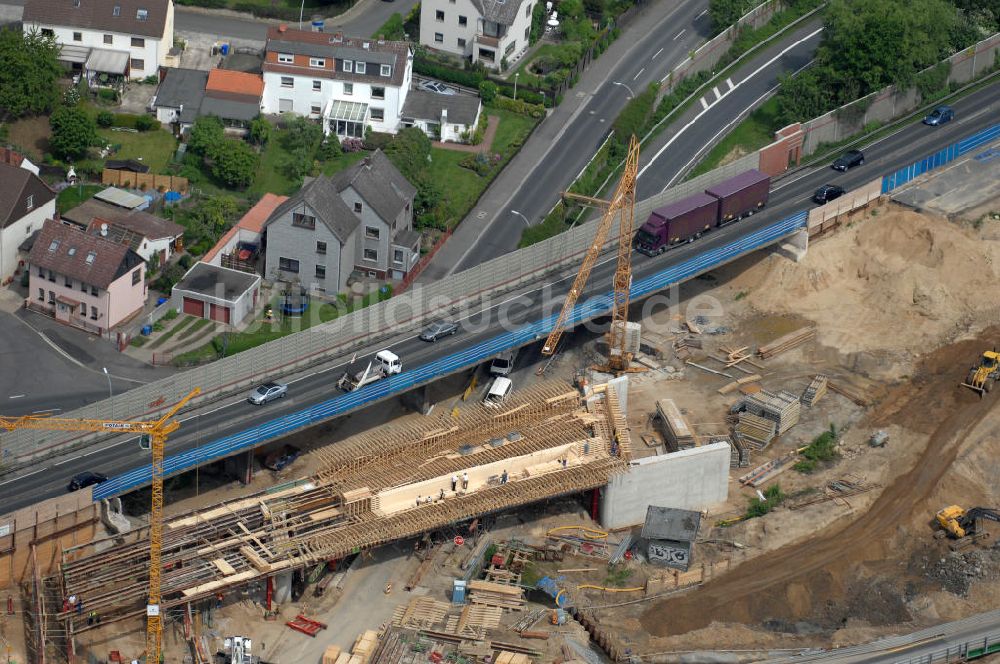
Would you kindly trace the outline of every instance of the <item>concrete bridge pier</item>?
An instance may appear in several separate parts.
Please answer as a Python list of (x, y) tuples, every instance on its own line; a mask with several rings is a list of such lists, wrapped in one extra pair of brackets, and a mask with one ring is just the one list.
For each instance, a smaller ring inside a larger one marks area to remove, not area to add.
[(807, 228), (802, 228), (777, 246), (776, 252), (796, 262), (800, 262), (806, 255), (808, 251), (809, 241), (809, 236)]
[(431, 411), (433, 407), (429, 397), (429, 389), (427, 385), (413, 389), (400, 395), (401, 402), (407, 408), (423, 415), (428, 415)]

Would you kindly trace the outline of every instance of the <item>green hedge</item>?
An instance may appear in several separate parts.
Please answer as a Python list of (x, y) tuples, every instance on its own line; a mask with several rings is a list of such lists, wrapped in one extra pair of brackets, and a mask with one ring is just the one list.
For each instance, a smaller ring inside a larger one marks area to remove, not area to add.
[(515, 100), (504, 96), (497, 96), (493, 101), (493, 105), (501, 109), (528, 116), (535, 118), (541, 118), (545, 115), (545, 110), (543, 106), (536, 104), (532, 104), (520, 99)]
[[(505, 80), (492, 78), (485, 71), (473, 69), (461, 69), (432, 61), (418, 55), (414, 60), (414, 72), (421, 75), (462, 86), (477, 89), (482, 82), (488, 80), (496, 84), (500, 93), (512, 97), (514, 93), (514, 84)], [(531, 104), (542, 105), (547, 98), (539, 93), (519, 85), (517, 91), (518, 100), (523, 100)]]

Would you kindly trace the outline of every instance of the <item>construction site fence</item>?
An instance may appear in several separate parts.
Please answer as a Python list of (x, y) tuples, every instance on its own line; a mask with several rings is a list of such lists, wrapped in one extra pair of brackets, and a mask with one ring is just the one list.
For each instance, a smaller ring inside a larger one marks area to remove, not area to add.
[[(802, 151), (804, 155), (813, 154), (822, 144), (837, 143), (860, 132), (871, 123), (885, 124), (913, 112), (926, 103), (916, 87), (902, 89), (891, 85), (801, 124), (801, 128), (804, 133)], [(950, 67), (946, 83), (954, 86), (970, 82), (994, 69), (997, 65), (1000, 52), (1000, 33), (997, 33), (968, 48), (953, 54), (940, 62)], [(920, 73), (928, 72), (938, 65), (934, 65)]]
[(883, 178), (877, 178), (859, 187), (828, 203), (809, 210), (807, 228), (810, 237), (824, 233), (838, 224), (843, 215), (851, 213), (876, 201), (881, 198)]
[[(558, 316), (557, 312), (512, 331), (506, 331), (474, 347), (468, 348), (315, 405), (207, 443), (194, 449), (165, 458), (163, 469), (165, 475), (172, 475), (255, 447), (261, 444), (335, 417), (409, 391), (466, 368), (474, 366), (506, 350), (523, 346), (543, 338), (550, 332)], [(695, 256), (679, 264), (634, 282), (631, 289), (631, 298), (638, 299), (699, 275), (753, 251), (773, 244), (805, 228), (808, 212), (802, 211), (731, 242)], [(151, 466), (147, 464), (122, 475), (114, 477), (94, 488), (94, 499), (106, 498), (143, 486), (151, 480)], [(614, 293), (607, 292), (579, 303), (569, 316), (566, 325), (570, 327), (611, 311)]]
[(881, 193), (888, 193), (925, 173), (945, 165), (963, 156), (980, 147), (1000, 138), (1000, 124), (996, 124), (962, 140), (882, 178)]

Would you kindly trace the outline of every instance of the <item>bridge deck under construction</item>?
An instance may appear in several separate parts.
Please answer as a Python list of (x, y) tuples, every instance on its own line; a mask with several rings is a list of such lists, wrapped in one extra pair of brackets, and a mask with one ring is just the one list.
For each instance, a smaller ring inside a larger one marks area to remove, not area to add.
[[(318, 451), (323, 467), (313, 478), (168, 520), (164, 525), (162, 592), (164, 610), (230, 590), (276, 573), (299, 569), (480, 515), (605, 485), (612, 474), (624, 471), (630, 458), (629, 432), (613, 389), (597, 389), (598, 396), (582, 401), (578, 392), (562, 382), (547, 382), (514, 395), (502, 408), (468, 407), (456, 416), (413, 418), (354, 437)], [(63, 611), (62, 597), (77, 596), (105, 622), (145, 615), (149, 558), (146, 528), (119, 538), (109, 538), (64, 550), (60, 576), (47, 579), (46, 613), (77, 633), (89, 629), (73, 610)]]

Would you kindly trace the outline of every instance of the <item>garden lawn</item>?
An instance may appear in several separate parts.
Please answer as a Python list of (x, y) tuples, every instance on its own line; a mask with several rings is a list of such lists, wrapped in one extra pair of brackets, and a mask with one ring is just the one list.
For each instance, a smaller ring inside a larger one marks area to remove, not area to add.
[[(285, 173), (284, 167), (290, 157), (289, 152), (282, 147), (280, 138), (282, 133), (278, 130), (274, 130), (262, 153), (259, 168), (255, 179), (248, 191), (254, 194), (261, 195), (268, 192), (283, 195), (290, 195), (296, 192), (300, 187), (301, 183), (288, 177)], [(371, 153), (364, 151), (351, 153), (343, 153), (336, 158), (322, 164), (322, 170), (325, 175), (330, 175), (347, 168)]]
[[(538, 50), (532, 55), (530, 60), (523, 61), (516, 71), (519, 75), (518, 82), (535, 87), (542, 87), (543, 82), (543, 78), (529, 72), (531, 63), (540, 58), (555, 55), (559, 50), (560, 46), (557, 44), (551, 44), (547, 43), (540, 46)], [(507, 79), (513, 82), (512, 76)]]
[(522, 145), (538, 120), (528, 116), (501, 109), (486, 106), (483, 111), (485, 114), (499, 117), (500, 121), (490, 149), (491, 152), (498, 152), (507, 156), (507, 150), (515, 143), (519, 141)]
[(708, 172), (737, 158), (755, 151), (773, 142), (775, 130), (781, 127), (775, 127), (777, 110), (777, 97), (772, 97), (752, 113), (710, 151), (703, 161), (690, 173), (689, 178)]
[(488, 184), (490, 180), (458, 164), (470, 154), (436, 147), (431, 149), (431, 162), (428, 168), (428, 172), (433, 181), (447, 184), (442, 189), (442, 196), (437, 205), (437, 219), (447, 228), (454, 228), (477, 202), (479, 197)]
[(104, 139), (115, 145), (122, 146), (113, 156), (114, 159), (136, 159), (149, 166), (152, 173), (159, 174), (165, 173), (168, 165), (177, 146), (177, 142), (170, 132), (161, 129), (135, 133), (119, 131), (113, 131), (109, 129), (98, 129), (98, 134)]
[(60, 192), (57, 197), (57, 211), (61, 214), (79, 205), (92, 197), (98, 192), (106, 188), (101, 185), (76, 185), (67, 188)]

